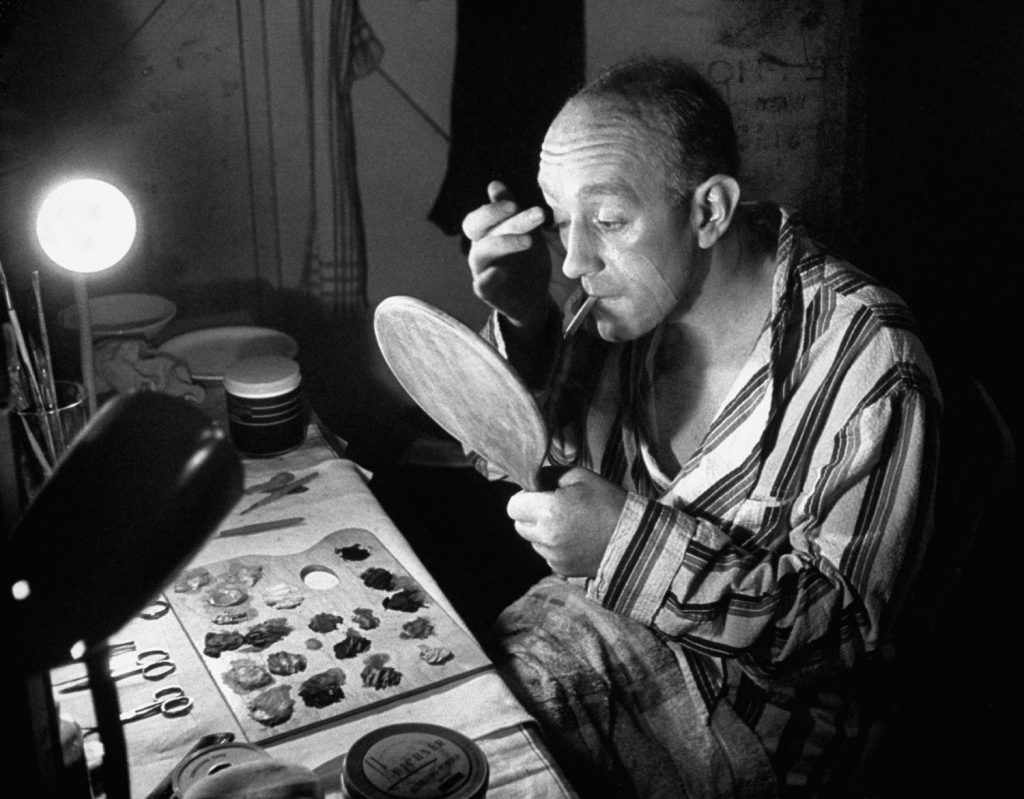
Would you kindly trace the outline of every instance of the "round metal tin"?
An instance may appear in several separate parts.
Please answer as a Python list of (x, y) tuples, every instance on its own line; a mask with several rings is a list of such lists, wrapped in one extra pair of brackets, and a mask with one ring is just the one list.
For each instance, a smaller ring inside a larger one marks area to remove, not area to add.
[(342, 775), (342, 788), (349, 799), (480, 799), (486, 795), (489, 775), (488, 763), (481, 749), (469, 738), (453, 730), (440, 726), (421, 723), (405, 723), (385, 726), (358, 739), (347, 754)]
[(197, 751), (182, 761), (172, 772), (172, 787), (176, 796), (183, 796), (190, 786), (207, 776), (241, 763), (264, 759), (270, 759), (270, 755), (264, 750), (254, 745), (242, 742), (230, 742), (211, 746)]

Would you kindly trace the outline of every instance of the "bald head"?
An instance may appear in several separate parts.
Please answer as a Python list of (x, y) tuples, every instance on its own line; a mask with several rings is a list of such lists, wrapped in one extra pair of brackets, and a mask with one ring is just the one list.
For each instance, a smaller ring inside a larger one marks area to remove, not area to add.
[(716, 90), (693, 68), (676, 59), (642, 58), (610, 67), (571, 99), (549, 128), (549, 139), (553, 133), (565, 134), (567, 126), (586, 124), (597, 130), (607, 126), (615, 126), (622, 130), (631, 125), (633, 137), (647, 159), (657, 163), (671, 191), (683, 202), (696, 186), (712, 175), (723, 174), (736, 177), (739, 170), (738, 144), (730, 110)]

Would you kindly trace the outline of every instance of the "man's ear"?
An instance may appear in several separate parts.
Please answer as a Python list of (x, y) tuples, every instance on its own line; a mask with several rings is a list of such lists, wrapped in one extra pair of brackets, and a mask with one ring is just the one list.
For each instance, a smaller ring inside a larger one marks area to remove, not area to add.
[(703, 182), (694, 190), (692, 206), (693, 222), (698, 236), (698, 243), (701, 248), (707, 249), (714, 245), (727, 231), (740, 200), (740, 188), (738, 182), (728, 175), (716, 174)]

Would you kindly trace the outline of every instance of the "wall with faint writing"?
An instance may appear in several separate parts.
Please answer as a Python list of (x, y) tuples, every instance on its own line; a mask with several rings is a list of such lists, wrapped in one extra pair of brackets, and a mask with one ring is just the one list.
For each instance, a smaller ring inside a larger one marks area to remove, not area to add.
[(742, 149), (744, 194), (747, 198), (770, 199), (800, 207), (819, 234), (838, 246), (858, 236), (862, 165), (862, 117), (858, 110), (859, 94), (854, 58), (860, 31), (860, 1), (838, 0), (588, 0), (587, 58), (592, 72), (601, 65), (640, 53), (676, 55), (694, 64), (723, 92), (733, 110)]
[[(109, 2), (95, 19), (67, 0), (30, 14), (0, 59), (0, 74), (8, 100), (0, 143), (3, 251), (18, 284), (36, 261), (27, 220), (39, 191), (56, 175), (84, 169), (107, 174), (132, 194), (143, 217), (137, 249), (123, 265), (94, 281), (97, 290), (144, 289), (180, 294), (186, 287), (257, 277), (274, 285), (296, 286), (308, 253), (313, 186), (325, 191), (328, 157), (310, 149), (310, 113), (323, 114), (323, 102), (308, 105), (300, 20), (294, 4), (228, 4), (216, 0)], [(830, 244), (856, 237), (860, 180), (858, 116), (852, 58), (859, 28), (859, 2), (818, 0), (587, 0), (588, 70), (641, 50), (676, 54), (697, 63), (733, 105), (743, 149), (745, 195), (798, 204)], [(474, 325), (486, 311), (471, 292), (459, 243), (426, 220), (444, 175), (456, 20), (456, 0), (362, 0), (361, 7), (385, 50), (381, 69), (356, 81), (352, 93), (369, 263), (370, 303), (396, 293), (414, 294), (444, 307)], [(191, 304), (249, 304), (250, 296), (233, 290), (224, 295), (192, 291)], [(44, 267), (48, 292), (55, 296), (68, 286)], [(325, 29), (317, 23), (311, 46), (315, 58)], [(323, 213), (317, 229), (327, 230)]]

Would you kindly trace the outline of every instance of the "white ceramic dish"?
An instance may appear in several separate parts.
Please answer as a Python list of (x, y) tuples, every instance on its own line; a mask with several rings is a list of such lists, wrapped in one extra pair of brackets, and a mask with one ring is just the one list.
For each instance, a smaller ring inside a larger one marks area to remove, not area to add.
[(180, 358), (187, 364), (193, 380), (220, 382), (227, 367), (232, 363), (242, 358), (261, 355), (279, 355), (294, 358), (298, 351), (297, 342), (285, 333), (270, 328), (251, 326), (223, 326), (196, 330), (173, 337), (160, 346), (160, 350)]
[[(177, 309), (174, 303), (160, 296), (140, 293), (124, 293), (89, 297), (89, 317), (94, 338), (114, 336), (140, 336), (151, 339), (175, 317)], [(78, 310), (76, 305), (66, 307), (58, 314), (58, 321), (64, 329), (74, 332), (78, 331)]]

